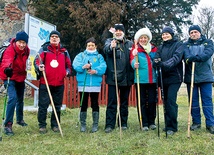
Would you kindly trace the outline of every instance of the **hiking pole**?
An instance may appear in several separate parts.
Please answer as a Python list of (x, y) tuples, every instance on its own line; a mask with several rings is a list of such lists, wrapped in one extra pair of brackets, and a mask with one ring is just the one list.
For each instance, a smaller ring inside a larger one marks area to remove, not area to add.
[(165, 129), (166, 138), (167, 138), (167, 134), (166, 123), (166, 112), (164, 100), (164, 96), (163, 85), (162, 72), (162, 70), (160, 66), (159, 68), (160, 79), (161, 89), (161, 97), (163, 104), (164, 115)]
[(7, 78), (6, 92), (4, 100), (4, 104), (2, 116), (2, 123), (0, 137), (0, 141), (2, 141), (2, 137), (4, 125), (4, 121), (6, 112), (6, 105), (8, 93), (7, 89), (8, 91), (9, 80), (10, 82), (10, 77)]
[(117, 105), (118, 105), (117, 108), (118, 117), (119, 121), (120, 135), (120, 140), (121, 138), (122, 132), (121, 125), (121, 121), (120, 110), (120, 106), (118, 92), (118, 86), (117, 79), (116, 64), (116, 57), (115, 48), (113, 48), (113, 52), (114, 66), (115, 80), (116, 91)]
[(80, 108), (78, 116), (78, 121), (76, 127), (78, 127), (80, 120), (80, 114), (83, 100), (84, 96), (85, 89), (86, 81), (88, 72), (86, 69), (86, 74), (84, 80), (84, 84), (82, 93), (81, 98), (80, 104)]
[(157, 95), (156, 93), (157, 97), (157, 103), (156, 107), (157, 111), (157, 115), (158, 129), (158, 137), (160, 137), (160, 129), (159, 116), (159, 93), (158, 80), (158, 71), (157, 66), (155, 71), (156, 73), (156, 91)]
[(190, 88), (191, 86), (190, 91), (189, 105), (188, 120), (188, 124), (187, 137), (190, 138), (190, 122), (191, 114), (192, 100), (193, 91), (194, 81), (194, 74), (195, 66), (195, 62), (192, 62), (192, 66), (191, 79), (191, 84)]
[[(138, 104), (137, 104), (139, 116), (140, 129), (142, 130), (143, 128), (142, 123), (142, 119), (141, 106), (140, 91), (139, 76), (139, 70), (140, 69), (136, 68), (136, 72), (137, 86), (137, 92), (138, 96), (137, 94), (138, 100)], [(138, 58), (138, 54), (134, 57), (136, 57), (136, 62), (138, 65), (139, 61)], [(137, 51), (137, 43), (135, 40), (135, 48)]]
[[(60, 131), (61, 136), (63, 137), (63, 135), (60, 123), (59, 122), (59, 121), (56, 111), (53, 100), (50, 90), (46, 76), (46, 74), (44, 70), (42, 71), (46, 86), (49, 96), (51, 102), (52, 108), (54, 112), (57, 123)], [(40, 60), (41, 63), (42, 61), (40, 56), (38, 53), (38, 56)]]

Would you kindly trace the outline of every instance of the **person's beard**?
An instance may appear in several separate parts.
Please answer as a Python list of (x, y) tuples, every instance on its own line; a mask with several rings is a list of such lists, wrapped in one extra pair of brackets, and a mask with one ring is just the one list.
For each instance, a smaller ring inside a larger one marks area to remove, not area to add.
[(114, 38), (117, 40), (123, 40), (125, 34), (123, 32), (121, 36), (116, 36), (114, 33)]

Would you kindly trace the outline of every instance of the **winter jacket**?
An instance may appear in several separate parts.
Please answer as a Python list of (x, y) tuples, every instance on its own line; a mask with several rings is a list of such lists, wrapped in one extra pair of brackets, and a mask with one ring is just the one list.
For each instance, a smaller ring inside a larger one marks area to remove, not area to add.
[[(133, 42), (125, 39), (121, 41), (117, 41), (117, 45), (115, 49), (116, 64), (117, 80), (118, 86), (130, 86), (133, 84), (134, 80), (134, 71), (131, 66), (130, 64), (130, 60), (129, 55), (130, 57), (130, 52)], [(106, 74), (106, 83), (110, 85), (115, 85), (115, 80), (114, 61), (113, 50), (111, 47), (111, 41), (114, 39), (110, 38), (106, 40), (103, 50), (106, 56), (107, 69)]]
[(30, 50), (27, 45), (24, 50), (20, 50), (16, 45), (15, 40), (15, 38), (13, 38), (10, 43), (10, 44), (6, 50), (5, 49), (1, 64), (0, 69), (0, 77), (2, 80), (6, 80), (7, 78), (7, 77), (4, 72), (5, 68), (10, 67), (13, 69), (13, 74), (10, 80), (13, 80), (17, 82), (24, 82), (24, 81), (26, 78), (27, 73), (26, 70), (26, 62), (29, 56)]
[(162, 75), (163, 83), (166, 84), (179, 83), (183, 82), (183, 65), (182, 61), (183, 57), (183, 51), (184, 47), (182, 42), (180, 42), (175, 38), (170, 39), (172, 40), (164, 41), (162, 45), (159, 46), (156, 54), (154, 59), (156, 59), (160, 58), (162, 62), (162, 66), (161, 67), (162, 71)]
[[(106, 69), (106, 63), (102, 55), (98, 53), (98, 51), (91, 53), (86, 50), (83, 52), (81, 52), (74, 58), (73, 63), (72, 65), (74, 69), (77, 73), (76, 77), (78, 84), (78, 86), (84, 86), (84, 81), (85, 81), (85, 86), (90, 87), (97, 86), (101, 86), (102, 79), (102, 75), (105, 73)], [(92, 70), (96, 70), (97, 73), (95, 74), (89, 75), (91, 74), (87, 74), (87, 78), (86, 75), (87, 71), (87, 70), (82, 68), (86, 63), (90, 63), (91, 64), (91, 68)], [(85, 80), (85, 76), (86, 78), (86, 82)]]
[[(67, 72), (69, 76), (71, 73), (71, 62), (69, 54), (65, 48), (64, 48), (60, 43), (58, 47), (53, 46), (49, 43), (45, 43), (39, 51), (40, 58), (39, 58), (38, 54), (35, 58), (34, 63), (35, 70), (40, 73), (39, 69), (39, 65), (43, 63), (44, 63), (45, 67), (45, 72), (48, 84), (51, 86), (60, 86), (64, 84), (64, 77), (65, 79)], [(41, 76), (40, 80), (40, 84), (45, 84), (45, 81), (43, 76)]]
[[(195, 41), (189, 38), (187, 42), (185, 42), (184, 54), (184, 58), (185, 62), (189, 57), (193, 55), (196, 56), (196, 54), (199, 58), (199, 59), (196, 63), (195, 61), (194, 79), (194, 83), (209, 82), (214, 82), (213, 78), (212, 65), (212, 61), (211, 59), (214, 51), (213, 44), (212, 40), (206, 39), (202, 34), (201, 38)], [(191, 83), (191, 77), (192, 67), (192, 63), (185, 63), (185, 75), (184, 82), (187, 83)]]
[[(137, 47), (138, 45), (137, 51), (138, 49), (138, 60), (139, 66), (138, 70), (139, 78), (139, 83), (144, 83), (142, 84), (149, 83), (156, 83), (156, 77), (154, 67), (153, 69), (152, 64), (157, 48), (153, 45), (151, 43), (151, 52), (148, 54), (140, 44), (138, 42)], [(134, 65), (136, 62), (136, 57), (133, 56), (132, 52), (135, 48), (134, 44), (130, 53), (130, 62), (133, 69), (135, 69), (134, 66)], [(135, 73), (135, 78), (134, 82), (137, 83), (136, 75), (136, 71)]]

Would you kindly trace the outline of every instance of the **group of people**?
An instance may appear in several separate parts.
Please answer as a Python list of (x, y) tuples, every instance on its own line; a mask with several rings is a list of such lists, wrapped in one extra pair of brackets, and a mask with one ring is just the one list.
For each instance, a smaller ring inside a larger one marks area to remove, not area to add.
[[(97, 50), (97, 46), (95, 38), (90, 38), (85, 42), (86, 49), (75, 57), (72, 64), (68, 52), (60, 43), (60, 33), (55, 30), (50, 33), (50, 41), (44, 44), (39, 51), (34, 61), (34, 66), (40, 80), (39, 91), (38, 118), (39, 132), (43, 134), (47, 132), (46, 124), (47, 114), (47, 109), (51, 101), (48, 93), (48, 89), (46, 85), (47, 80), (56, 110), (57, 116), (60, 122), (60, 111), (62, 104), (64, 85), (64, 77), (71, 75), (71, 65), (77, 73), (76, 77), (78, 84), (78, 91), (81, 99), (79, 119), (81, 124), (80, 131), (84, 133), (87, 129), (86, 121), (89, 95), (91, 100), (92, 116), (93, 122), (91, 132), (98, 132), (99, 110), (98, 96), (101, 89), (102, 76), (105, 75), (108, 86), (108, 102), (106, 110), (105, 129), (105, 133), (110, 133), (115, 129), (116, 123), (123, 130), (128, 130), (128, 99), (131, 87), (134, 83), (137, 91), (136, 95), (138, 102), (137, 106), (139, 119), (143, 131), (155, 130), (156, 108), (158, 92), (158, 86), (161, 90), (164, 107), (165, 129), (167, 135), (172, 135), (178, 131), (178, 123), (177, 119), (178, 115), (177, 94), (180, 87), (183, 81), (183, 77), (187, 87), (188, 97), (192, 102), (192, 106), (191, 110), (192, 120), (191, 130), (196, 130), (201, 128), (201, 118), (199, 100), (199, 93), (201, 98), (203, 110), (206, 122), (206, 129), (212, 134), (214, 134), (214, 122), (212, 96), (212, 83), (214, 82), (212, 68), (213, 42), (201, 34), (201, 28), (197, 25), (193, 25), (189, 27), (189, 39), (183, 43), (177, 39), (172, 28), (167, 26), (161, 31), (162, 44), (157, 47), (151, 43), (152, 37), (151, 31), (147, 28), (142, 28), (137, 31), (134, 37), (135, 43), (125, 38), (125, 29), (123, 24), (115, 24), (114, 28), (113, 37), (106, 40), (103, 49), (105, 55), (105, 59)], [(8, 100), (6, 112), (5, 126), (4, 130), (6, 135), (14, 135), (12, 130), (14, 111), (16, 107), (16, 123), (22, 126), (28, 126), (23, 118), (23, 109), (24, 81), (26, 77), (26, 62), (30, 51), (27, 45), (28, 41), (28, 36), (24, 31), (17, 33), (16, 38), (12, 39), (10, 45), (5, 53), (1, 64), (0, 77), (3, 81), (8, 93)], [(56, 117), (53, 111), (50, 120), (51, 129), (55, 132), (59, 132), (59, 128)], [(195, 65), (192, 95), (190, 95), (191, 91), (192, 75), (193, 64)], [(183, 74), (183, 61), (185, 65), (185, 74)], [(119, 119), (117, 113), (120, 112)]]

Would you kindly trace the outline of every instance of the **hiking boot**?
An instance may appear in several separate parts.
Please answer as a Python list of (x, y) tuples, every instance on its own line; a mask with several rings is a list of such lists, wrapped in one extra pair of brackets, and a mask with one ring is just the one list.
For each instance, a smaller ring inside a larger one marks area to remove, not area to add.
[(148, 127), (152, 130), (155, 130), (156, 129), (156, 125), (153, 124)]
[(148, 131), (149, 129), (147, 126), (143, 127), (142, 131), (143, 130), (144, 131)]
[(201, 128), (201, 124), (195, 124), (193, 123), (190, 128), (190, 130), (194, 131), (200, 129)]
[(40, 128), (39, 131), (40, 134), (44, 134), (47, 133), (47, 129), (44, 127), (42, 128)]
[(59, 132), (59, 128), (58, 127), (54, 127), (51, 129), (55, 132)]
[(25, 126), (29, 125), (25, 123), (24, 120), (20, 120), (22, 121), (18, 121), (17, 124), (21, 126)]
[(167, 133), (167, 135), (174, 135), (174, 131), (170, 130), (168, 130)]
[(209, 126), (211, 127), (206, 127), (207, 130), (212, 134), (214, 134), (214, 126)]
[(108, 127), (105, 129), (105, 133), (109, 133), (112, 132), (113, 129), (110, 127)]
[(14, 132), (12, 130), (12, 123), (10, 122), (8, 122), (5, 126), (4, 130), (5, 134), (9, 136), (13, 136), (14, 134)]
[(127, 126), (122, 126), (121, 129), (123, 130), (127, 130), (128, 129)]

